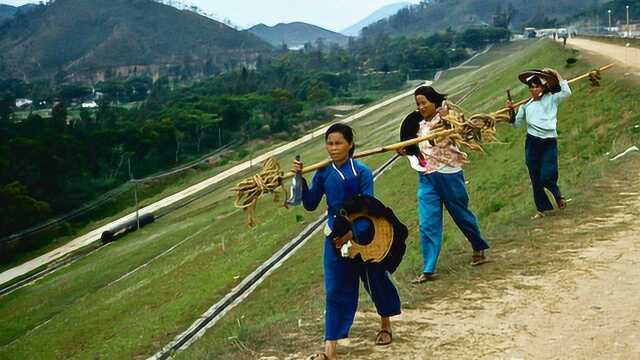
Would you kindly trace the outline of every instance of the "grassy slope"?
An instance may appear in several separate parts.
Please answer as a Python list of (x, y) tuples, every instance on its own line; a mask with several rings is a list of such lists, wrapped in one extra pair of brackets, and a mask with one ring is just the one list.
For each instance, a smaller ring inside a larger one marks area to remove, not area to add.
[[(11, 260), (0, 264), (0, 272), (6, 270), (30, 260), (55, 249), (84, 234), (135, 211), (133, 186), (130, 190), (77, 219), (71, 221), (70, 226), (62, 228), (55, 228), (48, 232), (44, 232), (35, 237), (38, 246), (32, 246), (33, 250), (25, 251), (18, 254)], [(247, 156), (243, 158), (233, 158), (223, 166), (209, 167), (205, 165), (165, 178), (148, 182), (140, 185), (139, 191), (140, 207), (146, 206), (183, 190), (191, 186), (214, 176), (236, 165), (249, 160)], [(267, 141), (259, 141), (249, 144), (245, 144), (235, 149), (237, 153), (245, 150), (249, 153), (259, 154), (275, 148), (284, 144), (284, 142), (274, 139)], [(372, 106), (406, 91), (406, 89), (389, 94), (381, 91), (372, 92), (364, 95), (381, 99), (373, 102)], [(353, 113), (360, 111), (356, 109)]]
[[(450, 296), (454, 298), (466, 288), (475, 287), (478, 281), (503, 278), (513, 272), (528, 273), (546, 265), (541, 254), (554, 249), (556, 245), (541, 246), (544, 236), (528, 218), (534, 211), (526, 169), (523, 159), (524, 129), (515, 130), (503, 125), (499, 129), (500, 139), (506, 143), (488, 146), (487, 155), (472, 155), (473, 161), (465, 170), (472, 208), (479, 217), (482, 230), (493, 246), (491, 254), (497, 263), (474, 269), (467, 265), (470, 250), (466, 241), (447, 216), (444, 248), (439, 264), (443, 280), (423, 287), (414, 287), (407, 284), (421, 267), (421, 258), (418, 252), (417, 215), (415, 198), (416, 176), (403, 162), (399, 164), (376, 183), (376, 192), (410, 227), (409, 250), (395, 277), (405, 307), (428, 308), (428, 300)], [(205, 359), (229, 357), (240, 359), (255, 358), (254, 350), (279, 356), (300, 351), (304, 354), (317, 350), (323, 335), (322, 313), (324, 300), (322, 288), (321, 239), (317, 237), (260, 287), (247, 302), (232, 311), (200, 340), (177, 358), (184, 359)], [(640, 132), (632, 126), (640, 123), (639, 107), (640, 91), (635, 83), (624, 82), (620, 74), (608, 73), (601, 89), (591, 89), (584, 82), (574, 86), (575, 93), (560, 109), (560, 185), (573, 201), (564, 216), (580, 219), (583, 212), (598, 206), (597, 199), (592, 204), (591, 184), (612, 169), (606, 153), (615, 153), (640, 140)], [(556, 67), (569, 78), (593, 67), (583, 57), (577, 66), (567, 69), (562, 66), (565, 58), (576, 55), (550, 42), (536, 42), (532, 47), (520, 52), (522, 43), (490, 53), (477, 63), (499, 59), (495, 64), (455, 79), (445, 79), (437, 86), (452, 93), (463, 83), (482, 82), (479, 91), (463, 103), (470, 113), (496, 109), (504, 104), (504, 90), (510, 87), (523, 96), (527, 92), (514, 80), (521, 69), (545, 66)], [(351, 332), (367, 338), (375, 332), (375, 324), (368, 324), (365, 329), (357, 325)], [(372, 309), (370, 300), (363, 294), (360, 305), (367, 309)]]
[[(237, 177), (226, 182), (208, 196), (113, 244), (45, 278), (33, 286), (27, 287), (0, 299), (0, 357), (19, 358), (36, 357), (41, 359), (61, 357), (86, 357), (100, 354), (110, 358), (128, 358), (141, 353), (147, 354), (157, 349), (186, 327), (195, 318), (304, 227), (305, 223), (321, 213), (308, 214), (299, 209), (289, 211), (279, 208), (267, 199), (262, 202), (257, 215), (262, 222), (255, 230), (248, 230), (244, 225), (246, 217), (234, 209), (229, 188), (241, 178)], [(356, 127), (362, 139), (369, 139), (368, 147), (396, 140), (394, 135), (384, 131), (371, 136), (372, 125), (390, 120), (389, 129), (396, 129), (401, 119), (395, 115), (408, 106), (412, 100), (408, 99), (360, 120)], [(187, 241), (173, 252), (161, 258), (129, 277), (110, 286), (106, 285), (189, 236)], [(298, 150), (308, 164), (326, 157), (321, 147), (324, 141), (320, 138)], [(286, 165), (293, 156), (293, 152), (283, 156)], [(386, 158), (378, 157), (371, 165), (381, 164)], [(365, 146), (365, 142), (358, 142), (358, 146)], [(223, 239), (226, 252), (222, 251)]]
[[(162, 347), (305, 225), (295, 220), (302, 218), (306, 222), (320, 213), (308, 214), (299, 209), (283, 210), (265, 200), (259, 206), (258, 217), (262, 222), (255, 230), (245, 230), (243, 214), (234, 210), (227, 190), (232, 181), (219, 190), (143, 229), (28, 287), (0, 299), (0, 358), (129, 358), (148, 355)], [(253, 358), (251, 349), (287, 353), (316, 346), (321, 341), (323, 300), (320, 238), (316, 237), (263, 284), (250, 299), (230, 313), (180, 358)], [(561, 109), (561, 184), (574, 200), (570, 214), (584, 201), (583, 190), (606, 169), (605, 152), (619, 150), (639, 138), (630, 125), (640, 123), (638, 115), (630, 111), (638, 107), (639, 89), (617, 78), (609, 77), (601, 89), (592, 93), (582, 84), (576, 87), (576, 93)], [(473, 156), (473, 163), (466, 169), (472, 206), (480, 218), (481, 227), (495, 249), (492, 255), (498, 257), (510, 248), (526, 246), (530, 224), (526, 221), (532, 210), (528, 181), (522, 158), (523, 132), (500, 127), (500, 137), (508, 145), (491, 145), (486, 156)], [(391, 205), (411, 229), (408, 253), (396, 276), (405, 306), (416, 306), (434, 296), (440, 296), (470, 282), (474, 276), (503, 276), (511, 268), (498, 266), (473, 269), (467, 268), (468, 245), (448, 220), (444, 249), (439, 268), (446, 279), (428, 292), (404, 285), (418, 271), (421, 262), (417, 249), (415, 195), (416, 175), (401, 161), (376, 184), (378, 196)], [(463, 81), (483, 81), (484, 87), (463, 105), (475, 111), (492, 109), (502, 104), (502, 94), (507, 85), (515, 88), (514, 75), (523, 68), (545, 65), (559, 66), (568, 53), (554, 44), (538, 42), (528, 50), (503, 58), (494, 68), (481, 70)], [(413, 106), (409, 99), (356, 122), (358, 146), (363, 149), (395, 141), (400, 120)], [(185, 244), (114, 285), (106, 285), (187, 237)], [(300, 151), (307, 164), (323, 158), (322, 140), (317, 140)], [(383, 154), (366, 160), (374, 168), (389, 157)], [(575, 74), (589, 68), (586, 63), (564, 71)], [(455, 79), (440, 84), (447, 91), (458, 86)], [(609, 120), (612, 113), (621, 114), (614, 123)], [(370, 307), (369, 301), (363, 296), (363, 305)], [(490, 80), (488, 74), (501, 74)], [(224, 238), (226, 252), (220, 246)]]

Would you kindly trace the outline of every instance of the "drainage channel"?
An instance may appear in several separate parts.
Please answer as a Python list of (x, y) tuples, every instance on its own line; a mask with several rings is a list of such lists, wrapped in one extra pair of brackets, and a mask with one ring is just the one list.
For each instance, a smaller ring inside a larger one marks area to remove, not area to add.
[[(315, 234), (321, 229), (327, 215), (323, 215), (305, 228), (305, 229), (247, 277), (222, 299), (211, 307), (203, 314), (185, 331), (179, 335), (172, 341), (155, 354), (147, 359), (150, 360), (162, 360), (170, 358), (175, 354), (186, 349), (197, 340), (229, 311), (234, 307), (239, 304), (254, 291), (261, 282), (269, 275), (278, 268)], [(374, 181), (393, 165), (400, 156), (396, 154), (374, 171)]]

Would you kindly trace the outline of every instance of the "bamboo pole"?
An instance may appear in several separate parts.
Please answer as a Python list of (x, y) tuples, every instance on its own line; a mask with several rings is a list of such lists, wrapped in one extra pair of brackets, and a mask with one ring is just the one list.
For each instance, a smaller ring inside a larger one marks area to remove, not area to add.
[[(446, 136), (455, 132), (454, 128), (449, 130), (446, 130), (429, 134), (425, 136), (412, 139), (401, 142), (375, 148), (356, 153), (353, 156), (354, 159), (396, 150), (425, 141), (429, 141), (442, 136)], [(306, 167), (303, 167), (302, 172), (303, 174), (323, 168), (331, 164), (332, 160), (328, 159)], [(283, 181), (294, 176), (295, 172), (290, 171), (281, 177)]]
[[(569, 80), (568, 81), (569, 84), (573, 83), (588, 77), (591, 73), (591, 71), (589, 72), (576, 77)], [(531, 98), (532, 97), (530, 97), (513, 104), (513, 109), (517, 109), (520, 106), (528, 102)], [(609, 64), (604, 66), (598, 69), (597, 70), (601, 72), (609, 69), (615, 65), (611, 63)], [(506, 107), (502, 108), (495, 112), (497, 114), (508, 112), (510, 111), (510, 108)]]
[[(296, 175), (292, 170), (284, 174), (274, 157), (265, 162), (262, 170), (259, 174), (244, 180), (231, 190), (236, 193), (235, 206), (248, 212), (248, 226), (255, 224), (254, 213), (258, 199), (265, 194), (273, 192), (279, 187), (284, 191), (283, 181)], [(359, 158), (396, 150), (425, 141), (447, 139), (453, 136), (459, 136), (463, 125), (461, 121), (467, 121), (463, 119), (447, 119), (455, 127), (451, 129), (440, 129), (428, 135), (360, 152), (352, 157)], [(494, 113), (486, 114), (475, 114), (468, 119), (473, 132), (466, 134), (471, 136), (470, 143), (460, 141), (473, 149), (481, 150), (480, 145), (472, 147), (474, 140), (480, 140), (485, 129), (488, 135), (495, 131), (495, 124), (499, 121), (506, 121), (503, 119), (509, 117), (501, 113), (513, 110), (509, 108), (503, 108)], [(332, 160), (328, 159), (302, 169), (303, 174), (323, 168), (330, 164)], [(610, 64), (603, 67), (569, 80), (569, 84), (585, 78), (595, 71), (605, 71), (614, 65)], [(514, 108), (523, 104), (530, 99), (526, 99), (515, 104)], [(480, 121), (483, 125), (479, 127), (475, 121)], [(460, 109), (456, 110), (463, 116)], [(485, 128), (487, 124), (491, 129)], [(479, 134), (473, 133), (480, 130)]]
[[(440, 136), (446, 136), (455, 132), (456, 131), (452, 129), (435, 133), (401, 142), (379, 147), (354, 154), (353, 158), (360, 158), (395, 150), (419, 143), (425, 141), (432, 140)], [(302, 173), (308, 173), (325, 167), (332, 162), (328, 159), (303, 168)], [(591, 71), (589, 72), (568, 80), (569, 84), (573, 83), (588, 77), (591, 73)], [(514, 104), (514, 110), (531, 99), (532, 98), (527, 98)], [(282, 178), (283, 181), (294, 176), (294, 172), (288, 171)], [(599, 71), (604, 71), (609, 69), (615, 65), (612, 63), (597, 69)], [(492, 114), (500, 114), (511, 110), (509, 107), (500, 109)]]

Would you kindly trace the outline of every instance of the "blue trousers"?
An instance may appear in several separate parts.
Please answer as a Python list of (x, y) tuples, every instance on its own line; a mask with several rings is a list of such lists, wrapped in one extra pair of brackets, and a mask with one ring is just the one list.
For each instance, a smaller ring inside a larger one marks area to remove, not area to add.
[(325, 237), (324, 258), (324, 278), (326, 298), (325, 317), (325, 340), (336, 340), (347, 338), (357, 309), (359, 293), (359, 282), (362, 281), (366, 290), (375, 304), (378, 314), (383, 317), (390, 317), (400, 314), (401, 310), (400, 298), (396, 289), (387, 272), (377, 271), (372, 267), (362, 263), (357, 263), (343, 258), (338, 255), (331, 241)]
[(460, 230), (471, 244), (474, 251), (488, 249), (489, 245), (481, 236), (479, 227), (475, 216), (468, 208), (469, 198), (466, 190), (463, 171), (452, 174), (444, 174), (436, 172), (428, 174), (419, 173), (419, 183), (417, 195), (418, 199), (420, 239), (424, 263), (423, 268), (423, 273), (431, 273), (435, 272), (438, 257), (442, 246), (443, 232), (443, 204)]
[(534, 200), (537, 210), (541, 212), (554, 209), (546, 194), (544, 188), (549, 190), (557, 203), (561, 198), (561, 193), (557, 184), (558, 178), (558, 159), (557, 142), (556, 138), (543, 139), (527, 134), (525, 145), (525, 157), (532, 185)]

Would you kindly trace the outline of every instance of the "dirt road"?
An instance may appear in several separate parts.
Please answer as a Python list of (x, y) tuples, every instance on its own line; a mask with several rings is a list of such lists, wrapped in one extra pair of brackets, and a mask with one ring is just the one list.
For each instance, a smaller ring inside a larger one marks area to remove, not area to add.
[[(352, 339), (344, 343), (342, 355), (349, 359), (608, 359), (640, 359), (640, 237), (640, 171), (636, 170), (627, 180), (610, 183), (602, 191), (612, 191), (621, 198), (604, 210), (600, 216), (592, 216), (576, 227), (568, 223), (557, 232), (549, 234), (548, 241), (555, 241), (562, 236), (584, 239), (588, 244), (566, 249), (559, 255), (572, 258), (571, 264), (555, 272), (543, 272), (530, 276), (516, 275), (490, 283), (479, 284), (477, 290), (469, 290), (456, 296), (457, 300), (444, 299), (415, 310), (406, 310), (395, 322), (394, 334), (397, 341), (386, 349), (372, 346), (370, 339)], [(362, 326), (376, 323), (376, 313), (360, 313), (357, 322)]]
[(623, 65), (633, 68), (633, 71), (640, 74), (640, 49), (631, 47), (627, 47), (579, 38), (573, 38), (566, 41), (569, 46), (595, 53), (608, 57)]

